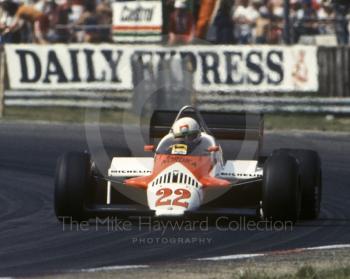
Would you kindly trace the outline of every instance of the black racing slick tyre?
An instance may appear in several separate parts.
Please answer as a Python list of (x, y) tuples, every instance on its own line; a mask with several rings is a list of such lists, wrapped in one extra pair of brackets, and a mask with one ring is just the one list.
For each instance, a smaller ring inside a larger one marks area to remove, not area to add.
[(301, 214), (300, 218), (306, 220), (317, 219), (319, 215), (320, 211), (322, 196), (322, 178), (321, 161), (318, 153), (312, 150), (294, 149), (281, 149), (281, 152), (284, 152), (296, 158), (299, 164), (300, 175), (302, 190), (302, 199)]
[(85, 204), (88, 198), (88, 193), (91, 180), (91, 166), (89, 153), (71, 152), (63, 155), (58, 159), (55, 176), (54, 205), (56, 217), (61, 221), (65, 222), (76, 221), (82, 221), (87, 220), (87, 215), (85, 211)]
[(276, 221), (289, 221), (296, 222), (299, 218), (301, 207), (301, 189), (299, 181), (299, 171), (296, 159), (286, 154), (274, 154), (268, 158), (264, 165), (263, 181), (262, 202), (263, 215), (266, 219)]

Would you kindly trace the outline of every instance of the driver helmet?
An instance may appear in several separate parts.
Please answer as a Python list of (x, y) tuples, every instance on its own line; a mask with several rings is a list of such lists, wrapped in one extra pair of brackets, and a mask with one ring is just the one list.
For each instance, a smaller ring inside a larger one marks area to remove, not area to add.
[(199, 125), (197, 121), (192, 118), (188, 117), (183, 117), (178, 120), (174, 123), (172, 128), (172, 132), (175, 138), (183, 138), (183, 139), (192, 141), (196, 142), (200, 138), (201, 130)]

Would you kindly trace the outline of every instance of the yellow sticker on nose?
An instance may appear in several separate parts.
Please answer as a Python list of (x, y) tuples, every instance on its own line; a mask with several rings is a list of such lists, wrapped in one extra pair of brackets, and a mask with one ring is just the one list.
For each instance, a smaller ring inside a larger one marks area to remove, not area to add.
[(187, 153), (187, 145), (183, 144), (176, 144), (172, 146), (172, 150), (171, 154), (184, 155), (188, 154)]

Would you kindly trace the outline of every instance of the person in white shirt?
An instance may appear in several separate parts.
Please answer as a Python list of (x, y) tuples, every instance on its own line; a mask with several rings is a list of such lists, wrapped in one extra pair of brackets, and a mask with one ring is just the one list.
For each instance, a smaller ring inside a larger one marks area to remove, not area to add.
[(256, 22), (259, 17), (259, 12), (250, 5), (250, 0), (241, 0), (240, 3), (234, 11), (233, 14), (233, 20), (235, 24), (235, 31), (237, 42), (240, 44), (248, 44), (252, 43), (252, 39), (253, 29), (255, 26)]
[(335, 34), (335, 26), (334, 22), (335, 18), (335, 14), (330, 0), (323, 0), (325, 1), (321, 2), (321, 6), (317, 13), (318, 13), (318, 19), (321, 21), (319, 25), (321, 35), (322, 34)]

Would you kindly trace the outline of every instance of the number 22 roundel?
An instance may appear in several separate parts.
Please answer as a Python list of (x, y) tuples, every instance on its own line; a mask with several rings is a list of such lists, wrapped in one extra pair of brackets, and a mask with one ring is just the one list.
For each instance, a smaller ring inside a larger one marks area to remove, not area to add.
[[(160, 197), (156, 200), (155, 207), (162, 206), (170, 206), (170, 205), (183, 207), (187, 209), (189, 205), (188, 201), (191, 197), (191, 192), (185, 189), (180, 188), (173, 191), (172, 189), (166, 188), (161, 188), (156, 192), (156, 196)], [(175, 197), (171, 197), (174, 193)]]

